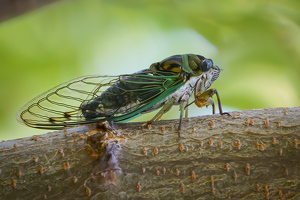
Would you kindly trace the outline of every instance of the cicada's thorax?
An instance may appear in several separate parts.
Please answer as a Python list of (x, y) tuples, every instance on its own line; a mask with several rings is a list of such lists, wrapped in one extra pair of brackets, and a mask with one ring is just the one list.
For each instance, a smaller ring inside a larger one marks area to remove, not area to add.
[(165, 59), (160, 62), (154, 63), (150, 66), (150, 70), (157, 71), (165, 71), (179, 73), (185, 72), (189, 74), (195, 75), (199, 75), (203, 72), (202, 71), (199, 67), (200, 62), (206, 59), (205, 58), (205, 57), (198, 55), (190, 54), (187, 54), (183, 55), (176, 55), (169, 57)]

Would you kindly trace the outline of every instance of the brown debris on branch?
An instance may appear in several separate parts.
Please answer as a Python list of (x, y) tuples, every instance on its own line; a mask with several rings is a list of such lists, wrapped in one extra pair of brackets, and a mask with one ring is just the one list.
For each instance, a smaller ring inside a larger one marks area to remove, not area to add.
[(177, 132), (178, 120), (159, 121), (152, 124), (151, 128), (142, 128), (140, 123), (133, 123), (115, 124), (117, 130), (113, 131), (94, 125), (77, 127), (43, 135), (7, 141), (0, 143), (0, 196), (4, 199), (101, 199), (228, 199), (273, 199), (300, 198), (300, 167), (299, 163), (300, 155), (300, 148), (298, 144), (300, 139), (300, 107), (294, 108), (280, 108), (256, 110), (250, 110), (231, 113), (232, 117), (216, 115), (202, 116), (183, 121), (183, 125), (181, 133), (182, 139), (179, 140)]

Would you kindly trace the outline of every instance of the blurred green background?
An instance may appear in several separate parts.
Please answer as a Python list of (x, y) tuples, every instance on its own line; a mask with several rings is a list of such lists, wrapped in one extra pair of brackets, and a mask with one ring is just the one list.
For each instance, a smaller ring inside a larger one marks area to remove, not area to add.
[[(149, 67), (151, 63), (159, 61), (171, 55), (187, 53), (199, 54), (212, 59), (223, 70), (219, 78), (212, 86), (219, 91), (225, 111), (232, 110), (255, 109), (273, 107), (300, 106), (300, 100), (300, 13), (300, 1), (296, 0), (283, 1), (279, 0), (268, 1), (260, 0), (247, 1), (239, 0), (218, 1), (190, 0), (181, 1), (159, 0), (131, 0), (127, 1), (115, 0), (95, 0), (88, 1), (79, 0), (75, 1), (61, 1), (0, 23), (0, 67), (1, 71), (0, 86), (0, 140), (4, 140), (44, 133), (48, 131), (29, 128), (18, 123), (15, 118), (16, 113), (25, 103), (41, 93), (59, 84), (74, 78), (85, 75), (115, 75), (135, 72)], [(211, 108), (193, 109), (192, 115), (198, 115), (211, 113)], [(179, 118), (178, 106), (164, 118)], [(143, 121), (151, 117), (137, 118)]]

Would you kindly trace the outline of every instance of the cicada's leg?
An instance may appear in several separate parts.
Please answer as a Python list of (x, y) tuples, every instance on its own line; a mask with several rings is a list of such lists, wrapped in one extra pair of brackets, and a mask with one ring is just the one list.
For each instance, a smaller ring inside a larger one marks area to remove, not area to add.
[(195, 87), (194, 94), (194, 98), (197, 99), (197, 95), (198, 96), (204, 92), (205, 90), (204, 86), (205, 84), (206, 79), (202, 79), (204, 80), (198, 80)]
[[(188, 118), (188, 107), (185, 107), (185, 118)], [(186, 105), (190, 104), (189, 103), (189, 99), (186, 100)]]
[(215, 94), (217, 95), (218, 105), (220, 114), (223, 115), (225, 114), (229, 115), (231, 114), (222, 111), (221, 102), (220, 97), (216, 89), (210, 89), (200, 94), (198, 94), (195, 99), (195, 104), (199, 107), (201, 107), (211, 105), (213, 106), (213, 114), (215, 114), (215, 110), (214, 101), (211, 99), (210, 98)]
[(180, 134), (181, 130), (183, 116), (185, 108), (185, 102), (183, 99), (180, 103), (180, 119), (178, 129), (178, 138), (181, 138)]
[(209, 99), (207, 100), (206, 101), (206, 106), (207, 106), (211, 105), (212, 107), (212, 113), (215, 114), (215, 107), (214, 100), (213, 99)]
[(159, 120), (164, 114), (170, 110), (173, 105), (175, 101), (174, 97), (173, 99), (172, 97), (161, 109), (151, 120), (146, 123), (145, 123), (141, 126), (144, 126), (150, 124), (155, 121)]

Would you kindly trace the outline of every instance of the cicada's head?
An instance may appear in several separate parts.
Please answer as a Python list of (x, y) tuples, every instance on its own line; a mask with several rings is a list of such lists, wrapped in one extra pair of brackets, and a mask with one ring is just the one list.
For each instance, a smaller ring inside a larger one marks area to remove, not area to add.
[(184, 54), (186, 55), (182, 55), (182, 63), (183, 61), (182, 69), (186, 72), (190, 74), (192, 76), (201, 76), (201, 79), (205, 80), (205, 84), (203, 88), (208, 89), (211, 85), (219, 76), (220, 72), (220, 68), (214, 64), (212, 60), (199, 55), (189, 54)]
[(209, 73), (214, 73), (217, 79), (220, 70), (213, 62), (212, 60), (204, 57), (200, 55), (190, 54), (184, 54), (186, 55), (182, 55), (182, 61), (183, 65), (182, 66), (183, 70), (189, 73), (193, 76), (198, 76), (204, 73), (208, 74)]
[(203, 73), (208, 74), (211, 76), (212, 82), (218, 78), (220, 71), (219, 67), (215, 65), (211, 59), (208, 59), (203, 56), (194, 54), (185, 54), (181, 55), (176, 55), (169, 57), (165, 59), (160, 62), (154, 63), (150, 66), (150, 70), (157, 71), (165, 71), (177, 73), (185, 72), (191, 75), (192, 76), (199, 76), (203, 74)]

